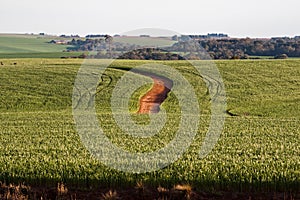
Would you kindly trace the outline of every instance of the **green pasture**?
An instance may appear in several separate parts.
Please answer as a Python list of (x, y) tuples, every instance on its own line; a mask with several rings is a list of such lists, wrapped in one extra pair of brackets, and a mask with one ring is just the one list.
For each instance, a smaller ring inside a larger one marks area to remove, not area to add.
[(47, 43), (50, 41), (55, 38), (43, 36), (22, 35), (18, 36), (10, 35), (0, 35), (0, 54), (19, 53), (36, 53), (57, 52), (61, 52), (66, 49), (67, 45), (58, 45)]
[[(201, 111), (199, 127), (195, 138), (187, 152), (176, 162), (156, 172), (136, 174), (122, 172), (109, 168), (93, 157), (83, 145), (77, 132), (72, 114), (72, 96), (75, 78), (83, 60), (79, 59), (33, 59), (1, 59), (0, 76), (0, 181), (5, 182), (27, 183), (37, 185), (50, 185), (62, 181), (68, 185), (93, 187), (101, 184), (105, 186), (123, 186), (134, 185), (140, 181), (152, 185), (172, 186), (176, 184), (187, 183), (202, 189), (231, 189), (243, 191), (256, 190), (299, 190), (300, 184), (300, 60), (250, 60), (240, 61), (236, 60), (215, 62), (222, 76), (226, 88), (227, 100), (227, 111), (225, 125), (217, 144), (211, 153), (202, 160), (197, 156), (209, 126), (210, 114), (210, 100), (205, 83), (193, 67), (184, 61), (150, 61), (170, 66), (182, 74), (195, 89)], [(135, 138), (123, 132), (115, 122), (110, 109), (110, 100), (113, 89), (122, 75), (132, 68), (147, 63), (147, 61), (116, 60), (106, 69), (97, 87), (96, 108), (99, 123), (110, 140), (123, 149), (132, 152), (150, 152), (161, 148), (171, 141), (179, 125), (180, 107), (175, 95), (171, 92), (163, 105), (167, 112), (167, 122), (161, 132), (150, 138)], [(141, 124), (149, 123), (148, 115), (135, 114), (138, 106), (138, 99), (152, 86), (148, 84), (138, 89), (132, 96), (129, 106), (132, 119)]]

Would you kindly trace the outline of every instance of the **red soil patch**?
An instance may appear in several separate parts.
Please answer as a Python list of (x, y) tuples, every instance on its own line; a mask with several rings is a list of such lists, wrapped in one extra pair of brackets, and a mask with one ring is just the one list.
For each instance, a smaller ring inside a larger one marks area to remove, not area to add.
[(143, 75), (150, 77), (153, 79), (154, 83), (150, 91), (148, 91), (145, 95), (141, 97), (139, 109), (137, 113), (158, 113), (160, 110), (160, 106), (167, 97), (168, 93), (170, 92), (173, 85), (173, 81), (165, 77), (163, 77), (151, 74), (147, 74), (143, 73)]

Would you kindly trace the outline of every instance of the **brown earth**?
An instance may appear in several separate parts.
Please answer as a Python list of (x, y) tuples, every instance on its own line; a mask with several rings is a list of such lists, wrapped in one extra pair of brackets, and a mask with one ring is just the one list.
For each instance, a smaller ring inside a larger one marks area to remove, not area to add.
[(139, 103), (140, 101), (139, 109), (137, 113), (158, 113), (160, 110), (160, 106), (164, 101), (167, 97), (168, 93), (170, 92), (173, 85), (173, 81), (165, 77), (160, 76), (152, 74), (143, 73), (143, 75), (147, 76), (152, 78), (154, 83), (152, 87), (145, 95), (141, 97)]
[(177, 200), (208, 200), (212, 199), (217, 200), (255, 200), (253, 199), (263, 200), (267, 199), (274, 200), (298, 200), (300, 197), (299, 191), (289, 192), (267, 191), (269, 192), (258, 192), (252, 191), (244, 192), (225, 190), (215, 190), (213, 189), (209, 191), (202, 190), (198, 188), (194, 188), (189, 185), (176, 185), (170, 188), (149, 186), (139, 183), (134, 187), (108, 188), (99, 186), (95, 188), (79, 188), (77, 187), (73, 188), (60, 183), (56, 187), (54, 187), (15, 185), (11, 184), (7, 185), (0, 183), (0, 199), (15, 200), (42, 200), (80, 200), (84, 199), (93, 200), (108, 200), (113, 199), (134, 200), (138, 199), (149, 200), (157, 199), (158, 200), (168, 199)]

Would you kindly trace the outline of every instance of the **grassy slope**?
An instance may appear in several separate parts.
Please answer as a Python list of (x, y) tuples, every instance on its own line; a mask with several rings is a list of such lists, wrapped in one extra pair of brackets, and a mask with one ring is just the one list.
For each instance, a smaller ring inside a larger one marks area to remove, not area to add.
[(59, 58), (62, 56), (66, 56), (79, 55), (81, 52), (62, 52), (69, 46), (65, 45), (61, 45), (49, 44), (48, 42), (54, 39), (59, 39), (66, 40), (62, 38), (51, 36), (27, 35), (23, 34), (0, 34), (0, 58)]
[[(299, 188), (299, 168), (300, 138), (299, 131), (300, 111), (299, 106), (300, 60), (272, 61), (216, 61), (224, 80), (228, 99), (228, 108), (240, 116), (227, 118), (224, 131), (217, 145), (211, 154), (202, 160), (196, 156), (208, 126), (207, 110), (209, 105), (205, 87), (202, 81), (189, 72), (190, 68), (183, 62), (164, 62), (182, 72), (195, 88), (199, 97), (203, 112), (197, 137), (184, 157), (168, 167), (157, 172), (137, 175), (124, 173), (110, 169), (91, 157), (80, 141), (75, 129), (72, 116), (71, 101), (74, 80), (82, 60), (30, 59), (3, 60), (5, 65), (1, 66), (0, 75), (1, 79), (0, 102), (0, 181), (27, 181), (37, 184), (50, 184), (61, 180), (70, 184), (90, 185), (94, 182), (102, 182), (108, 186), (112, 185), (133, 184), (140, 180), (152, 184), (172, 185), (176, 183), (187, 182), (199, 187), (208, 189), (212, 187), (217, 188), (231, 187), (240, 189), (252, 187), (261, 189), (267, 187), (272, 190), (283, 188), (295, 189)], [(144, 151), (158, 149), (171, 140), (173, 134), (171, 130), (175, 130), (178, 119), (174, 106), (178, 105), (172, 93), (164, 105), (167, 111), (172, 111), (166, 128), (159, 136), (150, 140), (136, 139), (130, 137), (122, 132), (113, 121), (113, 117), (109, 112), (109, 95), (118, 79), (124, 72), (118, 68), (141, 65), (145, 61), (116, 61), (106, 73), (106, 77), (100, 85), (96, 101), (98, 118), (111, 140), (126, 149), (133, 151)], [(138, 121), (148, 121), (146, 116), (137, 116), (133, 114), (133, 118)], [(140, 95), (134, 94), (135, 102)], [(15, 67), (11, 62), (18, 62)], [(144, 87), (139, 91), (145, 91)]]
[(20, 35), (0, 35), (0, 53), (30, 53), (51, 52), (60, 52), (66, 49), (66, 46), (62, 45), (58, 45), (46, 43), (53, 39), (54, 38), (52, 38), (45, 36)]

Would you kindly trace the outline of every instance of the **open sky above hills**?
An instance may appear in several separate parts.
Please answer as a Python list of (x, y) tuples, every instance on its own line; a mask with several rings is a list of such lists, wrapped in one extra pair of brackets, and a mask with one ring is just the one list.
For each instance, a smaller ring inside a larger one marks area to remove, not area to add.
[(300, 1), (296, 0), (275, 0), (271, 1), (267, 0), (218, 0), (210, 1), (188, 0), (184, 1), (158, 0), (147, 1), (143, 0), (132, 0), (128, 1), (118, 0), (105, 1), (93, 0), (80, 1), (66, 0), (62, 1), (58, 0), (47, 0), (43, 1), (37, 0), (28, 0), (24, 1), (14, 0), (3, 0), (0, 4), (0, 13), (1, 23), (0, 32), (5, 33), (33, 33), (44, 32), (52, 34), (78, 34), (82, 35), (98, 33), (119, 34), (129, 31), (141, 28), (156, 28), (172, 30), (184, 34), (226, 33), (234, 37), (262, 37), (291, 36), (300, 35), (300, 28), (299, 24), (300, 12), (297, 11), (300, 6)]

